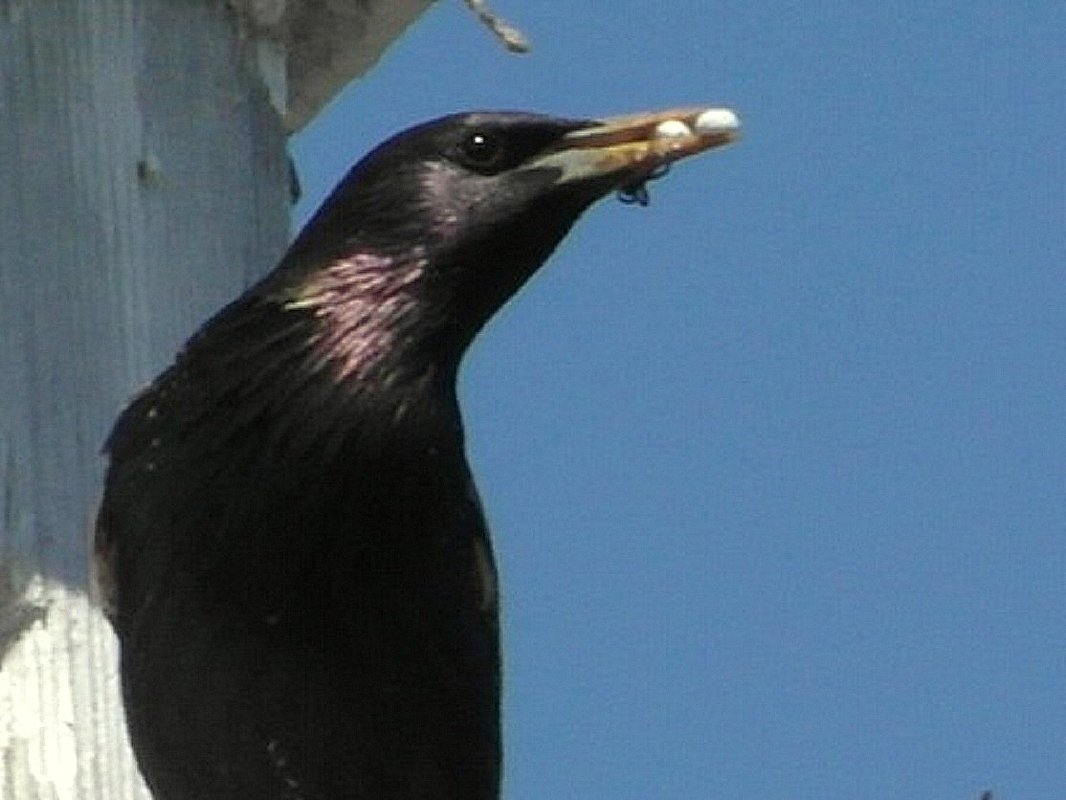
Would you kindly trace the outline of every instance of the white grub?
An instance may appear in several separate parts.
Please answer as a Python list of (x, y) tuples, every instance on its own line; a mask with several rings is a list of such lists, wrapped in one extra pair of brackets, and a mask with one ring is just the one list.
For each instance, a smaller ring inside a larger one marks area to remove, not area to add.
[(710, 134), (740, 130), (740, 121), (738, 115), (729, 108), (709, 108), (700, 113), (694, 121), (696, 131), (700, 134)]
[(672, 138), (687, 137), (692, 135), (692, 131), (686, 123), (677, 119), (669, 119), (661, 122), (656, 126), (655, 133), (656, 137), (661, 138)]

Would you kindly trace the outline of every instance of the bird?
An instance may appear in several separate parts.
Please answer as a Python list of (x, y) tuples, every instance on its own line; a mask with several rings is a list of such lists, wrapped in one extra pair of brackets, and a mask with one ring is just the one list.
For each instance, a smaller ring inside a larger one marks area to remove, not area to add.
[(172, 363), (121, 411), (103, 447), (108, 465), (91, 547), (99, 598), (118, 637), (121, 689), (129, 736), (139, 768), (156, 800), (496, 800), (501, 778), (499, 592), (489, 532), (467, 458), (455, 381), (463, 354), (484, 325), (536, 272), (587, 207), (613, 192), (646, 203), (646, 184), (677, 160), (732, 142), (740, 133), (737, 114), (726, 108), (696, 107), (598, 119), (488, 110), (455, 114), (412, 127), (379, 145), (349, 170), (270, 272), (204, 323), (176, 354)]

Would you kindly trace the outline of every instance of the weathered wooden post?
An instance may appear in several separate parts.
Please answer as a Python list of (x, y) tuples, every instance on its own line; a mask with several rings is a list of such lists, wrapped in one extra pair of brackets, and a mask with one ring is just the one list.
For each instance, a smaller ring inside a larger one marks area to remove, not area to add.
[(86, 538), (102, 473), (101, 442), (124, 399), (170, 360), (176, 347), (206, 316), (276, 262), (288, 239), (290, 178), (285, 136), (308, 120), (344, 83), (370, 66), (384, 47), (429, 5), (430, 0), (234, 0), (230, 3), (174, 0), (0, 0), (0, 798), (7, 800), (117, 800), (147, 797), (129, 753), (117, 690), (117, 658), (110, 628), (88, 599)]

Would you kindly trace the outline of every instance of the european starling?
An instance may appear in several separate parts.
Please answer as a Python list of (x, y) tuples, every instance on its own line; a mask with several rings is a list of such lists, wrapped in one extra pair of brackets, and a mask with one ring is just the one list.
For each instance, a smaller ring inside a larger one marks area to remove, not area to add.
[(131, 739), (140, 768), (158, 800), (493, 800), (498, 797), (501, 759), (496, 577), (489, 537), (465, 455), (455, 379), (462, 354), (483, 325), (535, 272), (587, 206), (612, 191), (644, 200), (644, 184), (675, 160), (730, 142), (738, 135), (738, 118), (726, 109), (687, 109), (600, 121), (493, 112), (453, 115), (415, 127), (380, 145), (351, 170), (295, 240), (277, 268), (202, 326), (163, 373), (124, 410), (106, 443), (110, 464), (96, 530), (95, 551), (104, 604), (120, 640), (122, 688)]

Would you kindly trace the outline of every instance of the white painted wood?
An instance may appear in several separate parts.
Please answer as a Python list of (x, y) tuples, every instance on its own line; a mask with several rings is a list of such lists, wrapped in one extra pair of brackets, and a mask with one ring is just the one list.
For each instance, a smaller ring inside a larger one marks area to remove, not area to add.
[(223, 3), (180, 0), (0, 0), (0, 799), (13, 800), (130, 800), (147, 797), (128, 751), (117, 688), (117, 658), (111, 630), (87, 598), (86, 535), (102, 479), (101, 443), (127, 396), (168, 362), (177, 346), (204, 318), (277, 260), (288, 238), (289, 171), (283, 126), (252, 63), (258, 57)]
[(232, 0), (232, 4), (186, 0), (0, 0), (0, 800), (143, 800), (148, 797), (129, 752), (118, 693), (115, 637), (87, 594), (87, 537), (105, 465), (98, 450), (118, 410), (133, 391), (168, 363), (177, 347), (207, 316), (277, 261), (288, 239), (289, 172), (284, 133), (303, 124), (346, 82), (364, 71), (432, 0)]
[[(287, 130), (294, 131), (306, 124), (345, 85), (371, 68), (391, 43), (432, 4), (433, 0), (230, 0), (243, 21), (243, 28), (262, 41), (264, 71), (275, 77), (267, 79), (277, 106), (282, 110)], [(278, 50), (272, 45), (281, 45), (286, 79), (283, 84), (277, 81)]]

